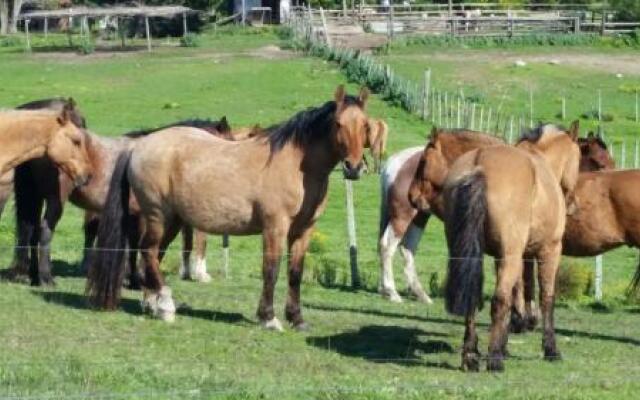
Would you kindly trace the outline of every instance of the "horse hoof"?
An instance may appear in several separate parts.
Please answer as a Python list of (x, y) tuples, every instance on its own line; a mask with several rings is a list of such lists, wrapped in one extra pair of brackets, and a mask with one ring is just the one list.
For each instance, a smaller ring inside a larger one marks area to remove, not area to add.
[(206, 272), (202, 272), (204, 273), (200, 273), (195, 276), (195, 281), (202, 283), (208, 283), (212, 281), (212, 277)]
[(270, 320), (261, 322), (264, 329), (278, 331), (278, 332), (282, 332), (285, 330), (284, 329), (281, 323), (278, 319), (274, 317)]
[(479, 372), (479, 354), (473, 353), (468, 353), (470, 354), (465, 354), (463, 357), (462, 370), (468, 372)]
[(297, 331), (300, 332), (308, 332), (310, 329), (310, 325), (305, 322), (301, 322), (296, 324), (292, 327)]
[(492, 357), (487, 360), (487, 370), (493, 372), (503, 372), (504, 370), (504, 366), (503, 359), (500, 357)]
[(562, 356), (560, 352), (556, 350), (545, 350), (544, 359), (547, 361), (551, 362), (560, 361), (562, 360)]
[(396, 303), (401, 303), (404, 301), (403, 300), (397, 292), (395, 292), (381, 291), (382, 295), (390, 301)]
[(418, 301), (425, 304), (429, 305), (433, 304), (433, 302), (431, 298), (425, 293), (422, 293), (417, 295)]

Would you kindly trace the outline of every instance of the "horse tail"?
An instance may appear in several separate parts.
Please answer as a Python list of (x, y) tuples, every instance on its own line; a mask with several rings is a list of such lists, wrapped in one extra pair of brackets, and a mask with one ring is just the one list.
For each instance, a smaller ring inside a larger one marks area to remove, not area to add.
[(390, 221), (390, 216), (387, 201), (388, 203), (388, 196), (389, 188), (391, 184), (390, 180), (391, 176), (387, 172), (387, 166), (385, 165), (382, 170), (380, 176), (380, 188), (381, 192), (380, 203), (379, 231), (378, 240), (380, 240), (384, 234), (386, 228)]
[(127, 242), (130, 216), (129, 207), (130, 185), (128, 179), (128, 167), (131, 156), (131, 150), (119, 154), (111, 180), (104, 209), (101, 214), (97, 238), (97, 251), (94, 261), (89, 270), (86, 290), (90, 303), (96, 307), (109, 310), (115, 309), (119, 303), (124, 271), (124, 259)]
[(630, 296), (634, 296), (638, 294), (638, 290), (640, 286), (640, 260), (636, 270), (633, 278), (627, 289), (627, 295)]
[(465, 316), (482, 307), (483, 275), (483, 259), (485, 244), (485, 225), (487, 209), (486, 196), (486, 180), (481, 171), (476, 171), (458, 180), (447, 201), (446, 233), (449, 250), (448, 273), (445, 290), (445, 300), (447, 312), (457, 315)]

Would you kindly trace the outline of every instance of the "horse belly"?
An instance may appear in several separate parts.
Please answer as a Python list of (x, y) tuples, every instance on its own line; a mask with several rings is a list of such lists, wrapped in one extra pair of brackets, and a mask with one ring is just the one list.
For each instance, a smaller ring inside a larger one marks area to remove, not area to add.
[(234, 197), (222, 197), (215, 199), (203, 199), (203, 201), (189, 201), (182, 210), (182, 218), (189, 224), (202, 231), (213, 234), (249, 235), (261, 233), (262, 228), (260, 219), (252, 203), (248, 200)]

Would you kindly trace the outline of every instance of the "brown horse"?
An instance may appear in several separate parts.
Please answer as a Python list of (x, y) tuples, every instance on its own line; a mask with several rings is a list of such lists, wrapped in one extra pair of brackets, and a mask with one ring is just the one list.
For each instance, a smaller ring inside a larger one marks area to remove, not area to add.
[(386, 145), (388, 138), (388, 126), (384, 120), (369, 118), (367, 124), (367, 138), (365, 143), (365, 147), (369, 148), (373, 161), (373, 171), (380, 174), (382, 159), (386, 151)]
[[(393, 258), (399, 246), (405, 262), (405, 275), (409, 291), (422, 302), (431, 303), (430, 299), (423, 289), (417, 275), (414, 261), (418, 245), (430, 216), (415, 209), (408, 200), (408, 190), (419, 163), (424, 147), (420, 146), (403, 150), (390, 156), (384, 166), (380, 177), (382, 198), (381, 203), (379, 249), (381, 270), (379, 290), (384, 297), (399, 303), (402, 299), (396, 290), (393, 274)], [(579, 138), (578, 142), (581, 151), (580, 172), (586, 171), (613, 168), (615, 164), (604, 143), (599, 137), (590, 132), (587, 138)], [(498, 139), (493, 139), (487, 134), (469, 131), (436, 129), (443, 141), (447, 132), (457, 135), (450, 138), (467, 142), (463, 150), (468, 151), (475, 148), (505, 143)], [(454, 151), (445, 155), (449, 163), (453, 163), (461, 153)], [(449, 149), (454, 148), (453, 143), (445, 147)]]
[[(578, 142), (581, 151), (580, 174), (574, 193), (576, 210), (568, 214), (563, 239), (563, 255), (588, 256), (595, 254), (600, 254), (614, 247), (618, 247), (623, 244), (638, 247), (640, 247), (623, 235), (630, 225), (628, 219), (624, 218), (625, 222), (618, 225), (610, 221), (624, 220), (621, 216), (611, 212), (614, 208), (611, 203), (615, 201), (616, 193), (612, 193), (607, 199), (592, 197), (602, 195), (607, 192), (604, 176), (596, 175), (594, 180), (588, 172), (611, 170), (615, 168), (615, 163), (602, 139), (590, 132), (586, 138), (580, 138)], [(518, 284), (514, 293), (514, 306), (512, 310), (510, 328), (512, 332), (520, 333), (526, 330), (533, 330), (537, 324), (539, 313), (535, 306), (534, 300), (535, 290), (535, 263), (530, 259), (525, 259), (524, 264), (524, 273), (522, 282)], [(606, 226), (604, 230), (599, 230), (599, 225), (602, 221), (606, 221)], [(597, 250), (598, 245), (607, 247), (612, 246), (604, 250)], [(590, 199), (585, 201), (581, 199)]]
[(268, 129), (265, 134), (245, 141), (223, 141), (189, 128), (173, 128), (145, 138), (131, 151), (119, 158), (111, 185), (107, 207), (101, 219), (98, 240), (99, 247), (108, 250), (99, 253), (90, 272), (87, 290), (93, 303), (107, 309), (115, 308), (119, 299), (123, 252), (108, 249), (122, 249), (126, 235), (126, 225), (121, 224), (127, 213), (129, 186), (140, 204), (145, 228), (141, 246), (145, 267), (144, 304), (154, 315), (169, 321), (174, 320), (175, 308), (170, 290), (165, 284), (159, 269), (161, 254), (183, 224), (208, 233), (228, 233), (234, 235), (253, 235), (263, 233), (263, 289), (257, 314), (264, 328), (281, 330), (282, 326), (274, 314), (273, 299), (283, 241), (287, 240), (289, 253), (289, 289), (285, 311), (286, 319), (299, 330), (305, 327), (300, 305), (300, 289), (304, 257), (315, 222), (325, 208), (330, 174), (338, 162), (343, 161), (343, 172), (346, 179), (357, 179), (363, 166), (366, 116), (364, 110), (368, 93), (364, 88), (358, 97), (347, 96), (340, 85), (335, 94), (335, 100), (299, 113), (286, 122)]
[(14, 110), (0, 111), (0, 139), (2, 143), (2, 149), (0, 149), (0, 176), (4, 175), (23, 162), (39, 157), (45, 156), (58, 166), (73, 180), (74, 184), (79, 185), (86, 183), (90, 175), (90, 170), (83, 136), (81, 131), (71, 120), (69, 108), (65, 107), (59, 112), (44, 110)]
[[(32, 285), (52, 284), (50, 245), (56, 227), (62, 215), (66, 201), (70, 200), (73, 204), (87, 211), (84, 227), (85, 236), (83, 266), (89, 262), (98, 222), (95, 216), (103, 208), (116, 159), (121, 152), (133, 145), (136, 139), (152, 133), (152, 129), (131, 132), (120, 138), (109, 138), (98, 136), (84, 129), (83, 134), (89, 159), (94, 175), (89, 184), (76, 188), (65, 174), (59, 174), (58, 167), (45, 158), (35, 158), (16, 167), (14, 183), (16, 203), (16, 236), (17, 244), (12, 265), (12, 274), (18, 276), (29, 273)], [(68, 107), (75, 123), (86, 129), (86, 121), (76, 106), (63, 99), (47, 99), (36, 101), (19, 106), (19, 109), (49, 108), (54, 109)], [(212, 132), (229, 131), (228, 125), (224, 119), (219, 123), (214, 121), (194, 120), (182, 121), (175, 124), (190, 124), (209, 128)], [(130, 252), (130, 268), (135, 266), (136, 252)], [(137, 287), (139, 279), (134, 273), (130, 280), (130, 285)], [(137, 247), (137, 238), (133, 233), (130, 239), (133, 248)]]
[[(401, 302), (402, 300), (396, 289), (393, 274), (393, 257), (399, 246), (405, 262), (405, 274), (409, 291), (415, 295), (419, 301), (431, 304), (431, 300), (422, 287), (416, 272), (414, 257), (429, 217), (430, 213), (421, 212), (411, 205), (408, 194), (411, 183), (416, 173), (424, 147), (424, 146), (406, 149), (395, 154), (388, 159), (382, 171), (380, 180), (382, 193), (380, 219), (379, 251), (381, 270), (379, 288), (379, 292), (384, 296), (395, 302)], [(478, 132), (465, 130), (447, 130), (434, 128), (431, 136), (438, 136), (440, 141), (445, 142), (443, 157), (448, 165), (452, 164), (460, 155), (477, 148), (505, 144), (501, 140), (492, 136)]]
[(466, 318), (465, 338), (462, 353), (462, 365), (464, 369), (479, 370), (478, 338), (475, 329), (475, 312), (482, 305), (483, 256), (484, 252), (496, 258), (496, 286), (491, 309), (492, 319), (487, 369), (502, 371), (508, 335), (507, 326), (514, 288), (523, 275), (523, 258), (536, 258), (539, 264), (540, 299), (544, 326), (543, 345), (545, 360), (555, 360), (561, 357), (556, 347), (553, 312), (555, 278), (560, 258), (566, 211), (565, 196), (570, 200), (578, 178), (580, 151), (577, 144), (578, 126), (577, 120), (567, 132), (552, 125), (543, 125), (522, 138), (517, 147), (505, 146), (492, 146), (473, 150), (462, 155), (450, 167), (443, 155), (445, 144), (440, 141), (437, 135), (429, 140), (409, 192), (411, 202), (424, 211), (431, 210), (444, 217), (449, 253), (448, 274), (445, 291), (446, 308), (449, 312)]

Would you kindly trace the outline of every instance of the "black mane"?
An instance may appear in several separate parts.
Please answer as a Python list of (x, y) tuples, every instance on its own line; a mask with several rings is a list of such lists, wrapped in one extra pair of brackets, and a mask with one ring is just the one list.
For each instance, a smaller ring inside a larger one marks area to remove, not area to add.
[[(336, 106), (336, 101), (329, 101), (321, 106), (309, 108), (297, 113), (290, 119), (282, 123), (266, 128), (265, 135), (270, 144), (271, 154), (278, 153), (286, 144), (291, 142), (298, 146), (302, 146), (307, 145), (326, 135), (331, 128), (334, 121)], [(345, 96), (344, 100), (344, 104), (348, 106), (355, 105), (360, 106), (360, 103), (356, 97), (352, 96)]]
[(61, 110), (66, 106), (71, 106), (72, 110), (71, 117), (72, 122), (79, 128), (86, 129), (87, 125), (86, 120), (79, 110), (76, 108), (75, 104), (72, 100), (60, 97), (43, 99), (33, 101), (17, 106), (16, 109), (23, 110), (42, 110), (47, 109), (57, 111)]
[(203, 129), (211, 132), (211, 129), (215, 129), (221, 133), (223, 128), (229, 129), (225, 119), (225, 121), (216, 121), (209, 119), (190, 119), (186, 120), (183, 120), (159, 127), (153, 128), (145, 128), (125, 133), (123, 136), (130, 138), (139, 138), (164, 129), (181, 126)]

